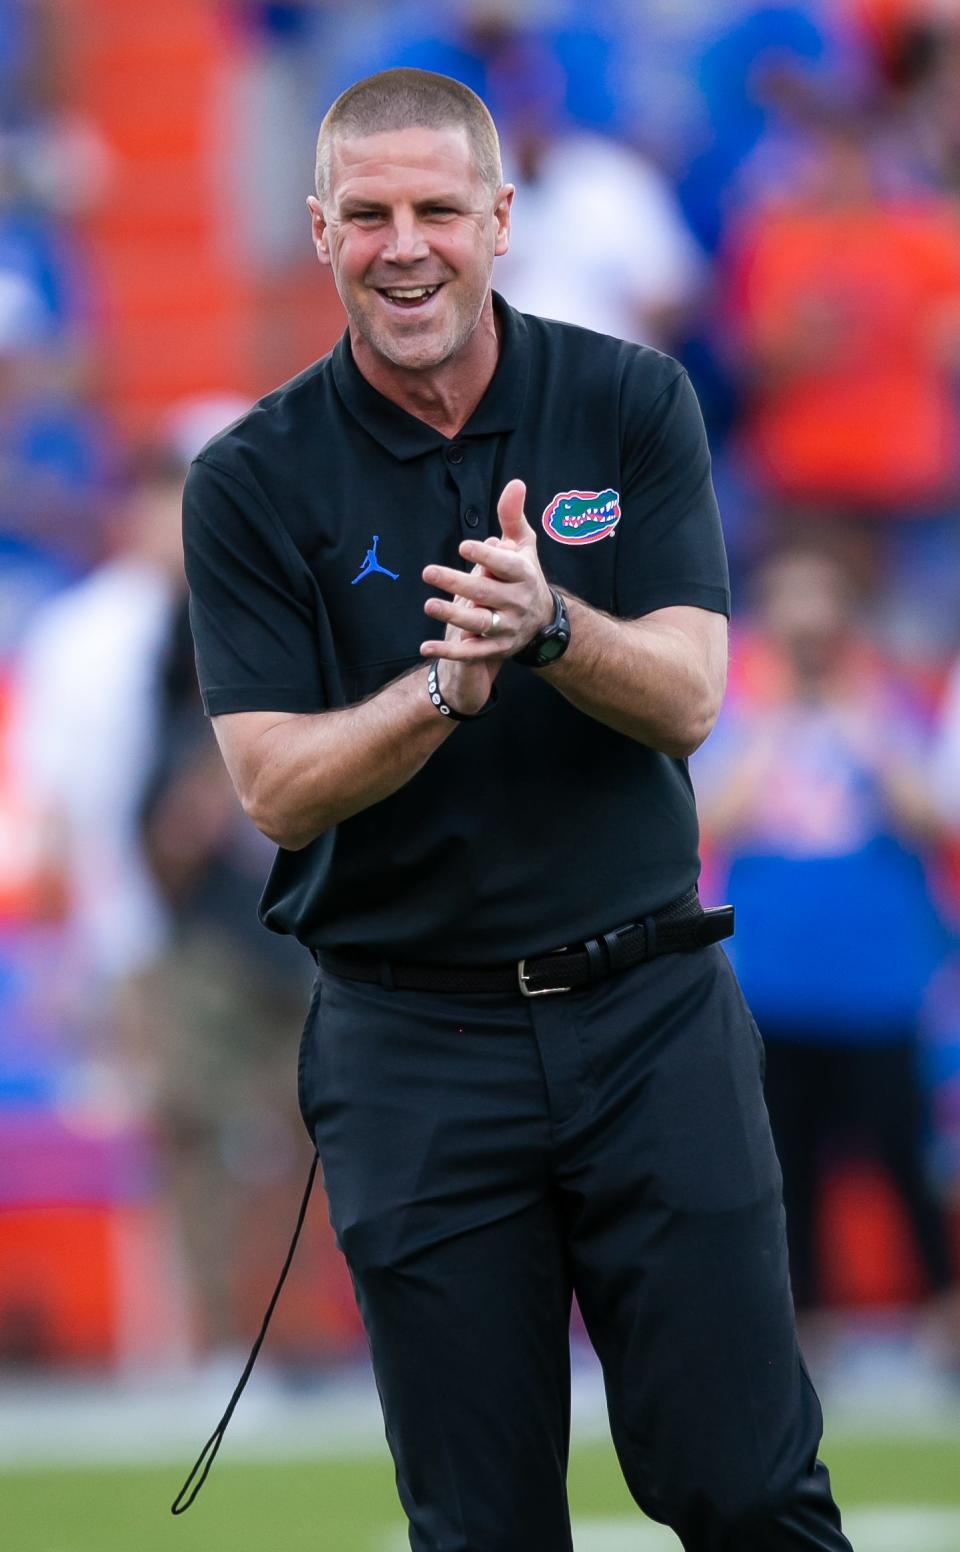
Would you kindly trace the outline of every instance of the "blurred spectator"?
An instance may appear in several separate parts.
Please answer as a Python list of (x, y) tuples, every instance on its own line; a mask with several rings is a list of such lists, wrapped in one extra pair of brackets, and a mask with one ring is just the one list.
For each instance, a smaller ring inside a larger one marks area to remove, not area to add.
[(915, 658), (948, 650), (957, 642), (960, 583), (960, 422), (956, 389), (960, 352), (960, 222), (952, 202), (934, 193), (882, 192), (890, 148), (875, 141), (872, 122), (864, 113), (835, 112), (821, 102), (805, 153), (794, 160), (794, 181), (774, 199), (765, 198), (731, 235), (726, 303), (740, 362), (745, 403), (734, 449), (761, 494), (761, 517), (767, 522), (771, 502), (793, 520), (839, 519), (868, 529), (878, 568), (889, 577), (883, 636), (889, 648)]
[(166, 952), (131, 987), (128, 1045), (150, 1095), (166, 1178), (175, 1209), (202, 1345), (216, 1350), (244, 1340), (249, 1324), (238, 1295), (252, 1267), (271, 1254), (282, 1260), (273, 1190), (288, 1194), (302, 1161), (302, 1126), (297, 1110), (295, 1077), (298, 1039), (315, 969), (312, 958), (295, 942), (264, 931), (257, 918), (257, 905), (274, 849), (243, 815), (200, 701), (185, 600), (172, 621), (161, 676), (155, 764), (147, 783), (141, 815), (143, 841), (154, 879), (169, 911), (173, 930)]
[(533, 80), (524, 107), (508, 119), (504, 149), (506, 178), (517, 186), (509, 251), (496, 265), (495, 284), (516, 308), (666, 349), (678, 339), (705, 280), (702, 259), (663, 175), (641, 155), (602, 136), (558, 130)]
[(923, 864), (945, 833), (923, 766), (930, 739), (916, 708), (884, 670), (855, 620), (855, 604), (844, 569), (824, 554), (795, 551), (768, 563), (759, 580), (760, 673), (754, 671), (752, 693), (733, 697), (695, 772), (704, 829), (729, 862), (728, 888), (739, 913), (734, 955), (744, 990), (766, 1039), (768, 1102), (783, 1169), (795, 1294), (802, 1310), (822, 1298), (815, 1215), (823, 1176), (832, 1156), (866, 1148), (883, 1164), (908, 1214), (930, 1294), (946, 1293), (952, 1278), (944, 1218), (926, 1171), (926, 1101), (919, 1081), (917, 1032), (925, 991), (947, 951), (947, 935), (931, 900)]
[(960, 191), (960, 18), (951, 0), (899, 0), (885, 7), (887, 15), (876, 18), (875, 44), (889, 88), (889, 104), (893, 127), (912, 156), (917, 173), (931, 185), (949, 190), (955, 197)]
[[(223, 107), (226, 112), (224, 128), (240, 153), (222, 172), (237, 206), (255, 207), (259, 218), (232, 228), (221, 236), (224, 264), (236, 264), (238, 259), (263, 272), (272, 284), (282, 285), (284, 267), (305, 255), (304, 195), (309, 191), (316, 129), (315, 108), (318, 72), (323, 79), (330, 65), (326, 57), (338, 19), (332, 6), (309, 4), (263, 4), (242, 0), (229, 0), (223, 9), (230, 28), (242, 28), (247, 41), (229, 78)], [(303, 156), (292, 154), (300, 146)]]
[[(931, 1078), (935, 1084), (936, 1114), (942, 1173), (948, 1181), (960, 1180), (960, 944), (936, 983), (929, 1011), (927, 1037)], [(945, 820), (951, 831), (951, 842), (946, 851), (941, 885), (953, 923), (960, 926), (960, 661), (958, 657), (947, 680), (941, 710), (941, 718), (932, 771), (934, 788)]]
[(41, 566), (55, 558), (73, 570), (87, 566), (102, 544), (98, 515), (106, 497), (111, 462), (105, 425), (87, 398), (86, 372), (80, 357), (39, 337), (30, 320), (37, 316), (35, 292), (19, 276), (0, 270), (0, 555)]
[(940, 733), (933, 767), (935, 788), (946, 819), (960, 838), (960, 660), (958, 660), (949, 677), (942, 707)]
[(75, 571), (91, 563), (98, 539), (95, 515), (102, 500), (108, 460), (107, 435), (91, 402), (92, 366), (87, 328), (95, 308), (95, 288), (72, 225), (102, 194), (110, 174), (110, 155), (93, 125), (63, 107), (57, 74), (56, 19), (48, 0), (26, 5), (6, 0), (0, 7), (0, 558), (4, 574), (0, 583), (0, 654), (8, 647), (20, 628), (19, 592), (29, 604), (62, 579), (57, 570)]
[(423, 5), (409, 1), (388, 7), (375, 36), (343, 63), (348, 73), (338, 90), (366, 74), (387, 68), (412, 67), (449, 75), (467, 85), (486, 102), (498, 123), (515, 106), (517, 89), (538, 85), (528, 66), (536, 58), (541, 69), (560, 83), (560, 105), (567, 123), (592, 130), (623, 131), (623, 98), (616, 88), (618, 62), (639, 22), (633, 6), (608, 5), (598, 9), (586, 0), (568, 0), (559, 7), (536, 0), (454, 0), (425, 30)]
[(0, 269), (18, 273), (34, 287), (44, 306), (45, 340), (65, 341), (90, 316), (94, 287), (73, 232), (62, 229), (61, 218), (74, 220), (90, 210), (106, 192), (114, 169), (110, 150), (95, 124), (67, 104), (62, 56), (65, 30), (56, 0), (0, 0)]
[(824, 115), (802, 181), (772, 208), (761, 209), (736, 235), (731, 302), (751, 395), (744, 428), (744, 448), (770, 492), (781, 499), (906, 517), (941, 508), (957, 491), (958, 422), (953, 379), (960, 357), (960, 226), (952, 206), (943, 198), (885, 200), (878, 197), (865, 122)]
[(729, 206), (739, 170), (769, 129), (768, 83), (773, 75), (787, 70), (822, 68), (831, 51), (826, 6), (765, 1), (712, 11), (706, 45), (695, 64), (703, 145), (692, 157), (678, 189), (685, 213), (701, 244), (711, 253), (717, 248), (729, 213)]
[(156, 675), (177, 599), (183, 587), (179, 529), (183, 466), (167, 455), (149, 453), (134, 463), (125, 493), (108, 525), (111, 554), (87, 577), (40, 608), (27, 631), (17, 663), (17, 709), (10, 740), (23, 787), (45, 811), (49, 852), (66, 873), (70, 906), (70, 932), (93, 980), (108, 986), (151, 961), (164, 939), (164, 911), (143, 863), (136, 830), (143, 787), (153, 761), (157, 726)]

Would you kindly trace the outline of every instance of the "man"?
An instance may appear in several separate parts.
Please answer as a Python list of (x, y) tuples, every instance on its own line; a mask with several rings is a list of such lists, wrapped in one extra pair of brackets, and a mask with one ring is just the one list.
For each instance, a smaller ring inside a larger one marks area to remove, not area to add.
[[(948, 1224), (925, 1165), (929, 1123), (918, 1048), (924, 1002), (950, 945), (925, 873), (949, 835), (928, 775), (931, 737), (921, 708), (869, 638), (850, 571), (828, 552), (801, 546), (774, 554), (755, 575), (756, 661), (767, 666), (742, 675), (741, 693), (729, 697), (721, 723), (696, 772), (701, 819), (724, 860), (742, 931), (737, 940), (736, 969), (763, 1030), (767, 1053), (765, 1093), (784, 1178), (795, 1305), (803, 1317), (823, 1302), (830, 1249), (821, 1257), (816, 1223), (823, 1174), (839, 1150), (871, 1153), (884, 1168), (908, 1219), (934, 1317), (948, 1341), (960, 1334), (960, 1300), (953, 1300)], [(817, 902), (827, 899), (845, 926), (825, 941), (816, 924)], [(792, 956), (778, 952), (782, 943), (796, 946)]]
[[(561, 1552), (571, 1546), (565, 1484), (569, 1413), (568, 1322), (573, 1289), (604, 1367), (615, 1443), (636, 1501), (692, 1549), (847, 1548), (817, 1453), (821, 1414), (796, 1350), (776, 1164), (761, 1098), (759, 1042), (717, 938), (727, 934), (727, 913), (703, 913), (696, 898), (696, 821), (685, 759), (711, 729), (725, 676), (727, 579), (701, 421), (684, 373), (656, 352), (514, 312), (490, 293), (493, 258), (507, 249), (513, 188), (502, 183), (495, 127), (477, 97), (447, 78), (403, 69), (368, 78), (339, 97), (320, 128), (312, 235), (346, 305), (350, 329), (335, 351), (265, 400), (198, 458), (185, 491), (186, 552), (201, 684), (222, 751), (247, 813), (281, 847), (260, 910), (268, 927), (297, 934), (321, 964), (298, 1059), (301, 1108), (322, 1160), (330, 1210), (364, 1316), (414, 1552)], [(381, 567), (353, 584), (365, 547)]]

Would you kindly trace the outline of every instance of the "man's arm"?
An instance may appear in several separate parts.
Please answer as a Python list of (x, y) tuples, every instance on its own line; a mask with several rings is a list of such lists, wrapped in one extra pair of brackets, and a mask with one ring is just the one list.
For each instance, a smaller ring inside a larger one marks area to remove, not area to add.
[[(319, 663), (310, 573), (274, 515), (232, 474), (203, 460), (194, 464), (184, 494), (184, 543), (199, 677), (220, 749), (243, 808), (268, 838), (286, 849), (300, 850), (328, 828), (388, 796), (412, 778), (457, 725), (432, 705), (426, 686), (427, 670), (420, 665), (355, 706), (320, 710), (327, 700)], [(500, 663), (442, 663), (439, 686), (448, 704), (465, 715), (476, 714), (488, 699)]]
[[(665, 607), (633, 620), (615, 619), (572, 597), (568, 601), (571, 623), (571, 644), (561, 660), (539, 672), (579, 709), (636, 740), (677, 758), (689, 755), (704, 741), (717, 717), (725, 688), (727, 657), (727, 623), (723, 614), (688, 606)], [(452, 601), (432, 597), (424, 607), (431, 618), (459, 628), (455, 639), (424, 642), (422, 655), (464, 662), (502, 660), (522, 648), (553, 615), (551, 591), (539, 565), (535, 535), (523, 515), (524, 485), (515, 479), (506, 486), (498, 507), (504, 543), (465, 541), (459, 548), (464, 558), (477, 563), (469, 576), (445, 567), (431, 565), (423, 572), (427, 583), (460, 595)], [(501, 616), (498, 635), (483, 637), (494, 610)]]
[(702, 744), (714, 726), (724, 696), (727, 662), (727, 621), (723, 615), (688, 606), (667, 607), (635, 620), (619, 620), (594, 609), (577, 599), (566, 597), (571, 624), (571, 645), (558, 663), (538, 672), (582, 711), (631, 738), (676, 758), (689, 756)]
[[(226, 714), (213, 718), (214, 731), (230, 776), (245, 813), (270, 840), (287, 850), (299, 851), (327, 829), (391, 795), (411, 779), (459, 724), (438, 712), (429, 697), (424, 669), (418, 668), (387, 684), (382, 690), (353, 706), (311, 715), (263, 711)], [(469, 716), (478, 713), (489, 698), (502, 660), (475, 663), (441, 662), (438, 687), (452, 708)], [(456, 640), (462, 632), (451, 625), (445, 639)]]
[[(241, 712), (214, 717), (213, 726), (227, 768), (245, 812), (269, 839), (286, 850), (300, 850), (330, 827), (391, 795), (411, 779), (458, 725), (439, 714), (428, 696), (425, 670), (419, 668), (400, 677), (363, 702), (347, 708), (306, 715), (275, 712)], [(454, 708), (472, 715), (487, 700), (499, 664), (467, 665), (443, 665), (440, 689)]]
[(271, 841), (287, 850), (298, 851), (330, 827), (390, 795), (412, 778), (457, 725), (440, 716), (429, 701), (422, 669), (392, 682), (382, 691), (357, 706), (307, 715), (272, 712), (243, 712), (214, 717), (213, 726), (227, 768), (246, 814)]

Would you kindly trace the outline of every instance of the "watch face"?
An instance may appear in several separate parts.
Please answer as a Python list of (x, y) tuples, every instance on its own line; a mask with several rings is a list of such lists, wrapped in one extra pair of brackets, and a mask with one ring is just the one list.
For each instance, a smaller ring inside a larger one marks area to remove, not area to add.
[(562, 655), (567, 645), (567, 637), (558, 635), (547, 639), (542, 644), (538, 653), (538, 660), (541, 665), (553, 661)]

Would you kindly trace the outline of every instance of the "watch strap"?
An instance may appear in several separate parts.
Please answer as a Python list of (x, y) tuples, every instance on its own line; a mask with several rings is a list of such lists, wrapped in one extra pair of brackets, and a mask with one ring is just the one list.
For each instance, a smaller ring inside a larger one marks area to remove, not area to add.
[[(554, 614), (552, 619), (518, 652), (513, 655), (512, 661), (523, 666), (535, 667), (545, 667), (559, 658), (569, 645), (570, 635), (569, 617), (562, 594), (556, 589), (550, 588), (554, 603)], [(542, 650), (546, 644), (559, 640), (562, 644), (560, 651), (541, 660)]]

